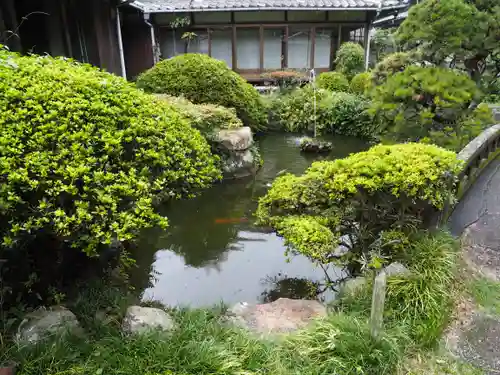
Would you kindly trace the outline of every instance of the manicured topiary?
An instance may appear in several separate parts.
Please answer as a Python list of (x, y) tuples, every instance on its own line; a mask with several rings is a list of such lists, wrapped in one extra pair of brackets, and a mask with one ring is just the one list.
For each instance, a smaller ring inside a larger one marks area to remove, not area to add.
[[(34, 275), (42, 272), (51, 277), (60, 277), (47, 270), (61, 266), (68, 253), (84, 253), (91, 256), (100, 255), (110, 245), (116, 246), (136, 237), (140, 229), (156, 225), (167, 226), (167, 219), (155, 211), (153, 204), (161, 199), (172, 199), (190, 196), (199, 189), (210, 185), (219, 175), (207, 143), (197, 130), (191, 128), (176, 110), (135, 88), (123, 79), (92, 67), (69, 60), (35, 56), (22, 57), (2, 51), (0, 59), (0, 206), (2, 247), (0, 251), (0, 258), (7, 260), (0, 271), (15, 275), (26, 269)], [(11, 258), (16, 258), (23, 267), (11, 268)], [(45, 262), (46, 269), (40, 270), (38, 261)], [(72, 272), (76, 273), (77, 265), (72, 263)], [(38, 281), (49, 282), (41, 276)]]
[[(256, 214), (261, 224), (272, 226), (285, 240), (291, 251), (305, 255), (316, 262), (342, 264), (362, 264), (369, 267), (388, 261), (398, 252), (404, 251), (405, 238), (415, 229), (423, 225), (428, 214), (437, 209), (441, 209), (452, 196), (452, 190), (460, 165), (454, 153), (432, 145), (409, 143), (390, 146), (378, 145), (365, 152), (356, 153), (344, 159), (316, 162), (301, 176), (289, 174), (278, 177), (266, 195), (260, 199)], [(350, 252), (338, 251), (341, 245)]]
[(363, 71), (364, 69), (364, 51), (362, 46), (357, 43), (351, 42), (346, 42), (341, 45), (337, 53), (337, 56), (335, 61), (336, 69), (337, 71), (342, 73), (350, 80), (355, 75)]
[(371, 72), (362, 72), (364, 73), (359, 73), (352, 78), (350, 85), (350, 92), (361, 95), (365, 95), (369, 92), (372, 87), (372, 82), (373, 76)]
[(349, 90), (349, 82), (345, 76), (341, 73), (337, 72), (324, 72), (319, 75), (316, 82), (318, 87), (324, 89), (331, 91), (348, 92)]
[(257, 91), (239, 75), (233, 71), (223, 62), (202, 54), (184, 54), (160, 62), (150, 69), (140, 75), (137, 81), (137, 86), (148, 92), (178, 96), (184, 96), (195, 104), (208, 103), (216, 104), (235, 109), (239, 117), (245, 125), (256, 131), (265, 130), (267, 122), (267, 115), (263, 104)]
[(487, 126), (493, 123), (491, 112), (484, 106), (474, 110), (470, 104), (479, 94), (475, 82), (463, 73), (444, 68), (430, 67), (409, 66), (404, 71), (389, 77), (385, 83), (376, 87), (372, 94), (372, 102), (370, 110), (382, 127), (383, 135), (391, 141), (403, 142), (410, 141), (423, 141), (437, 144), (443, 147), (458, 151), (483, 130)]

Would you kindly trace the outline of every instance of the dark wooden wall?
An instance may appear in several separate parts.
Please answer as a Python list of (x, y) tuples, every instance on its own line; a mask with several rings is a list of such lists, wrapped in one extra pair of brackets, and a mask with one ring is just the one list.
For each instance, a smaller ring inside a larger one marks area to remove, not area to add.
[(0, 42), (8, 45), (12, 50), (25, 53), (49, 54), (55, 56), (66, 56), (101, 67), (112, 73), (121, 74), (119, 53), (116, 28), (116, 8), (113, 0), (20, 0), (0, 0)]

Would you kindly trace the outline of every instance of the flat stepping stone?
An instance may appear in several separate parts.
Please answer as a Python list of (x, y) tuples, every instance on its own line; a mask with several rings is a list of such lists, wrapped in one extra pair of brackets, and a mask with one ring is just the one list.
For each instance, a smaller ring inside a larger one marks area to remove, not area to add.
[(253, 305), (245, 303), (238, 303), (229, 310), (230, 320), (237, 325), (259, 334), (289, 333), (305, 327), (314, 319), (324, 317), (328, 314), (325, 306), (319, 302), (314, 300), (301, 300), (281, 298), (271, 303)]

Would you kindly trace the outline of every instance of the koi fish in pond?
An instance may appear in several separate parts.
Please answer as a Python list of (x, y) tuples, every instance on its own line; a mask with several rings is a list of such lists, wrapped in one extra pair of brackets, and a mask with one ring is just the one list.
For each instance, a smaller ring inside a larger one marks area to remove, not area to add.
[(243, 217), (241, 218), (218, 218), (214, 220), (215, 224), (235, 224), (239, 223), (248, 222), (248, 218)]

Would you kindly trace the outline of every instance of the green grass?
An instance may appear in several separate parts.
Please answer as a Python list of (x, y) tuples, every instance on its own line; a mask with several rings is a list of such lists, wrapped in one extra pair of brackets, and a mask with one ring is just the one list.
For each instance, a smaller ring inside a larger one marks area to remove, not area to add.
[(96, 324), (81, 337), (75, 336), (47, 342), (34, 347), (22, 347), (12, 346), (2, 353), (0, 360), (13, 360), (21, 365), (19, 374), (85, 375), (90, 374), (171, 374), (234, 374), (271, 374), (275, 375), (332, 374), (364, 374), (369, 375), (393, 373), (404, 352), (405, 344), (409, 342), (408, 337), (400, 330), (390, 330), (378, 341), (372, 340), (366, 322), (341, 314), (333, 315), (310, 328), (281, 340), (261, 340), (245, 332), (222, 324), (220, 320), (221, 310), (180, 310), (172, 312), (179, 328), (169, 336), (156, 335), (144, 336), (123, 336), (114, 321), (108, 324)]
[[(389, 277), (387, 283), (387, 293), (385, 307), (385, 316), (386, 324), (390, 327), (405, 326), (409, 327), (411, 337), (419, 347), (431, 348), (436, 344), (449, 321), (453, 310), (453, 304), (456, 293), (454, 288), (457, 269), (458, 251), (459, 247), (456, 239), (446, 232), (441, 231), (433, 233), (425, 233), (415, 240), (401, 259), (411, 269), (411, 274)], [(355, 296), (346, 296), (344, 300), (340, 302), (342, 310), (349, 313), (368, 316), (371, 304), (371, 284)]]
[[(278, 339), (264, 340), (229, 325), (222, 320), (225, 310), (222, 306), (211, 309), (178, 309), (170, 310), (178, 329), (167, 335), (125, 336), (119, 330), (124, 311), (135, 299), (118, 287), (88, 288), (67, 307), (76, 313), (85, 331), (82, 335), (49, 340), (36, 346), (21, 347), (11, 344), (0, 348), (0, 363), (12, 360), (19, 364), (18, 375), (195, 375), (337, 375), (432, 374), (426, 368), (407, 360), (436, 343), (450, 316), (453, 296), (451, 292), (455, 276), (456, 242), (449, 234), (439, 232), (434, 234), (424, 234), (403, 256), (412, 271), (411, 276), (389, 278), (384, 335), (377, 340), (371, 338), (368, 325), (370, 285), (354, 298), (344, 298), (335, 312), (304, 330)], [(96, 318), (96, 311), (105, 311), (108, 319)], [(462, 372), (468, 375), (477, 375), (472, 372)]]
[(474, 299), (479, 305), (497, 315), (500, 315), (500, 283), (495, 281), (483, 278), (479, 278), (471, 282), (470, 287), (470, 292)]

